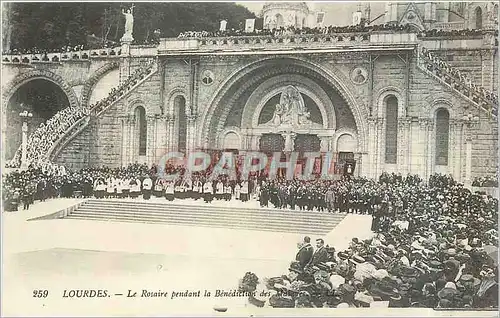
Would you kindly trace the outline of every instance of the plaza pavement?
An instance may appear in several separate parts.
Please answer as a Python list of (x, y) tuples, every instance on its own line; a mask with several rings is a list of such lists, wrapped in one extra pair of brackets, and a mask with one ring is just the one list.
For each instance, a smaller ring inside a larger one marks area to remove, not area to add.
[[(69, 316), (73, 315), (98, 316), (110, 315), (127, 316), (204, 316), (315, 315), (331, 315), (331, 311), (283, 310), (253, 307), (248, 305), (245, 298), (214, 298), (216, 289), (230, 290), (237, 289), (238, 281), (249, 270), (261, 278), (285, 274), (291, 260), (295, 257), (296, 245), (304, 236), (300, 233), (294, 234), (159, 224), (126, 223), (60, 219), (28, 221), (33, 218), (49, 214), (83, 201), (79, 199), (58, 199), (36, 203), (28, 211), (4, 212), (2, 218), (3, 247), (2, 316)], [(345, 219), (323, 239), (340, 250), (345, 249), (353, 236), (363, 239), (370, 236), (371, 216), (347, 215)], [(64, 298), (64, 291), (73, 289), (105, 289), (111, 297), (99, 298)], [(170, 299), (173, 291), (183, 292), (187, 290), (195, 292), (199, 290), (203, 297), (206, 290), (213, 293), (208, 297)], [(258, 202), (252, 201), (244, 203), (231, 201), (227, 202), (214, 202), (213, 206), (258, 207)], [(168, 292), (167, 298), (141, 298), (142, 290)], [(342, 316), (374, 316), (374, 309), (367, 311), (335, 312)], [(33, 297), (33, 290), (49, 290), (49, 295), (45, 298)], [(227, 312), (221, 313), (214, 311), (214, 306), (229, 308)], [(184, 204), (195, 206), (206, 203), (183, 200)], [(138, 293), (136, 297), (126, 297), (129, 290)]]

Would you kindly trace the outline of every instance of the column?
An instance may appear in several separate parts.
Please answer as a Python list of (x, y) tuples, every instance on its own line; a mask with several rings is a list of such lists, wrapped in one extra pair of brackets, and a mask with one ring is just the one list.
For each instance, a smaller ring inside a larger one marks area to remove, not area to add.
[(157, 148), (156, 143), (156, 130), (157, 132), (156, 125), (157, 121), (156, 119), (156, 115), (151, 115), (146, 117), (147, 125), (147, 152), (146, 150), (147, 157), (147, 161), (148, 165), (150, 165), (154, 162), (155, 162), (157, 156), (156, 153)]
[(434, 127), (434, 122), (430, 119), (429, 122), (427, 132), (427, 150), (426, 154), (427, 158), (427, 165), (426, 172), (427, 170), (426, 179), (427, 179), (434, 173), (435, 153), (435, 148)]
[(464, 183), (465, 187), (470, 187), (472, 184), (472, 135), (470, 127), (466, 127), (465, 138), (465, 176), (463, 184)]
[(123, 117), (121, 120), (121, 134), (122, 138), (121, 153), (121, 166), (125, 166), (127, 162), (127, 155), (128, 135), (128, 122), (127, 117)]
[(135, 158), (135, 150), (136, 148), (134, 135), (135, 125), (135, 116), (133, 115), (129, 115), (127, 119), (127, 158), (125, 164), (132, 163), (134, 162)]
[(166, 116), (166, 123), (167, 129), (166, 127), (167, 133), (167, 143), (166, 141), (168, 151), (176, 151), (177, 149), (177, 145), (176, 147), (174, 137), (175, 132), (174, 131), (175, 121), (175, 117), (171, 114), (167, 115)]
[(429, 134), (428, 132), (430, 121), (428, 118), (420, 118), (419, 121), (418, 151), (416, 151), (417, 155), (419, 159), (418, 169), (418, 173), (423, 179), (427, 179), (428, 175), (428, 165), (427, 158), (429, 155), (429, 142), (428, 138)]
[(365, 168), (365, 172), (369, 178), (376, 178), (376, 169), (377, 143), (377, 134), (376, 136), (377, 128), (377, 118), (371, 117), (368, 120), (368, 156), (367, 167)]
[(27, 145), (28, 139), (27, 141), (28, 129), (28, 124), (26, 120), (24, 120), (22, 126), (22, 131), (21, 158), (21, 170), (23, 170), (27, 169), (28, 165), (27, 160)]
[(397, 164), (398, 168), (397, 169), (400, 174), (405, 175), (409, 172), (410, 157), (409, 148), (409, 132), (410, 128), (411, 120), (410, 118), (405, 117), (398, 119), (398, 159)]
[(161, 115), (157, 117), (156, 130), (156, 141), (157, 139), (156, 145), (157, 149), (156, 150), (156, 156), (158, 159), (165, 155), (168, 150), (168, 144), (167, 146), (168, 141), (167, 116), (165, 115)]
[(453, 144), (450, 149), (450, 171), (454, 179), (460, 182), (462, 179), (461, 169), (462, 165), (462, 121), (454, 119), (450, 121), (450, 132), (453, 137)]
[(377, 143), (376, 164), (375, 177), (377, 180), (382, 171), (382, 166), (385, 162), (385, 148), (384, 150), (385, 142), (384, 138), (385, 134), (383, 133), (384, 123), (384, 118), (380, 116), (377, 120), (376, 130), (377, 132), (376, 136), (378, 141)]
[(196, 123), (197, 115), (195, 114), (190, 114), (189, 116), (188, 114), (186, 118), (187, 122), (187, 126), (186, 147), (186, 151), (188, 152), (193, 151), (195, 146), (196, 130)]

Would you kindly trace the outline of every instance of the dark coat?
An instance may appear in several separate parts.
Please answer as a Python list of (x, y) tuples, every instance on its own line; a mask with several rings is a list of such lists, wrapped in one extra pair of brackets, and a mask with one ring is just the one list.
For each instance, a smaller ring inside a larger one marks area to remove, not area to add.
[(299, 263), (301, 268), (304, 268), (311, 261), (313, 254), (313, 248), (311, 244), (307, 243), (300, 248), (296, 255), (296, 259)]
[(327, 262), (328, 260), (328, 253), (325, 247), (323, 246), (315, 251), (312, 258), (311, 263), (312, 266), (316, 265), (322, 262)]

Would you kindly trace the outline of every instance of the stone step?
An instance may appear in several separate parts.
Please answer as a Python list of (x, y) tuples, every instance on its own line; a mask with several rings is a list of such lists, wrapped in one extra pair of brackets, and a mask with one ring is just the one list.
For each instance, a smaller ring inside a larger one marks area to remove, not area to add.
[(344, 219), (346, 215), (305, 211), (294, 211), (290, 210), (228, 207), (220, 207), (212, 205), (185, 205), (148, 201), (109, 200), (89, 199), (64, 218), (79, 220), (92, 220), (122, 222), (151, 223), (224, 228), (241, 229), (290, 233), (296, 233), (322, 235), (329, 233), (334, 227)]
[(169, 220), (183, 220), (202, 221), (209, 220), (224, 222), (238, 222), (247, 224), (260, 223), (271, 225), (285, 225), (293, 227), (299, 227), (304, 226), (308, 227), (312, 226), (320, 228), (324, 228), (328, 229), (338, 223), (343, 219), (339, 219), (335, 221), (325, 222), (316, 222), (299, 221), (287, 219), (259, 217), (251, 218), (246, 218), (236, 214), (232, 216), (224, 216), (213, 214), (207, 214), (203, 215), (197, 214), (151, 213), (149, 211), (141, 212), (131, 212), (96, 210), (88, 211), (79, 209), (69, 215), (91, 215), (114, 216), (120, 216), (137, 218), (141, 219), (154, 218)]
[(125, 222), (140, 223), (163, 224), (168, 224), (186, 226), (194, 226), (218, 228), (240, 229), (249, 230), (268, 231), (284, 233), (297, 233), (317, 235), (324, 235), (330, 232), (335, 227), (333, 226), (328, 229), (319, 229), (312, 227), (301, 227), (299, 228), (295, 227), (291, 228), (286, 226), (286, 224), (279, 226), (273, 226), (268, 224), (256, 223), (246, 224), (238, 221), (232, 222), (226, 222), (222, 223), (210, 221), (199, 221), (193, 222), (193, 220), (166, 220), (163, 218), (148, 218), (146, 219), (122, 216), (118, 215), (91, 215), (85, 214), (81, 215), (77, 214), (72, 214), (65, 218), (68, 219), (102, 221), (107, 222)]
[(310, 211), (293, 211), (289, 213), (281, 213), (279, 209), (268, 211), (263, 211), (256, 209), (245, 211), (241, 211), (238, 209), (232, 208), (224, 210), (217, 207), (179, 206), (170, 206), (166, 205), (162, 206), (144, 206), (122, 205), (102, 205), (94, 204), (90, 205), (84, 204), (78, 209), (91, 211), (96, 209), (110, 211), (127, 212), (125, 211), (136, 212), (145, 210), (151, 213), (175, 213), (200, 214), (204, 215), (208, 214), (227, 215), (232, 216), (236, 214), (240, 216), (256, 217), (277, 218), (281, 219), (286, 218), (292, 218), (296, 220), (313, 221), (335, 221), (339, 218), (343, 219), (343, 215), (325, 212), (321, 213), (307, 213)]
[(111, 206), (123, 209), (127, 207), (154, 209), (166, 209), (164, 208), (182, 210), (202, 210), (213, 211), (215, 209), (221, 212), (226, 212), (233, 213), (236, 211), (241, 214), (246, 214), (250, 213), (255, 214), (278, 215), (285, 217), (287, 216), (294, 217), (304, 216), (310, 219), (316, 218), (321, 220), (325, 220), (325, 218), (333, 218), (340, 215), (326, 212), (308, 211), (304, 211), (285, 209), (261, 208), (222, 207), (209, 204), (205, 206), (201, 205), (179, 204), (171, 203), (167, 201), (165, 203), (153, 202), (155, 201), (142, 202), (110, 200), (94, 200), (92, 199), (85, 202), (82, 206), (96, 206), (98, 207)]

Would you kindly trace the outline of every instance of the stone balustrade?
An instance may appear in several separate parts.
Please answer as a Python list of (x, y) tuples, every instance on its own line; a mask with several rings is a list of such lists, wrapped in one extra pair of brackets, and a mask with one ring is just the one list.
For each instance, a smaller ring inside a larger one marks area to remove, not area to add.
[(465, 23), (462, 21), (458, 21), (454, 22), (440, 22), (434, 23), (433, 27), (432, 28), (440, 30), (448, 31), (453, 30), (461, 30), (465, 29)]
[(172, 38), (162, 39), (158, 49), (160, 53), (166, 53), (178, 51), (196, 51), (239, 50), (259, 50), (289, 48), (299, 48), (303, 49), (335, 47), (356, 46), (367, 46), (377, 44), (383, 45), (400, 43), (413, 44), (417, 42), (417, 34), (408, 32), (373, 32), (338, 33), (336, 34), (294, 34), (274, 36), (268, 35), (245, 35), (239, 36), (217, 37), (187, 38)]
[(48, 53), (14, 54), (6, 54), (2, 55), (2, 62), (5, 63), (31, 64), (32, 63), (58, 63), (68, 61), (76, 61), (89, 60), (95, 58), (115, 58), (121, 56), (121, 50), (120, 46), (115, 48), (108, 48), (87, 50), (68, 52)]

